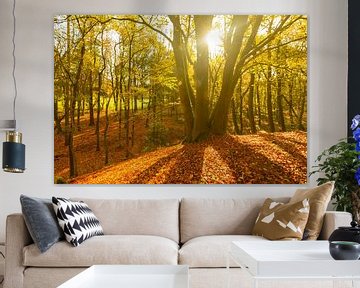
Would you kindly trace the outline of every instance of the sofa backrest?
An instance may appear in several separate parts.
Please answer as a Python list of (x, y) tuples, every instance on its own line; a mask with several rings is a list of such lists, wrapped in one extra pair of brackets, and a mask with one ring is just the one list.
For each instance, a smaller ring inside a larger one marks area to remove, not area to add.
[(94, 213), (99, 220), (104, 231), (104, 235), (152, 235), (165, 237), (179, 243), (179, 199), (141, 199), (137, 200), (119, 199), (88, 199), (76, 198), (77, 201), (84, 201)]
[[(254, 224), (260, 209), (265, 199), (207, 199), (185, 198), (181, 200), (180, 209), (180, 239), (182, 244), (189, 240), (196, 237), (208, 235), (242, 235), (251, 234)], [(289, 198), (283, 198), (279, 199), (273, 199), (282, 202), (288, 202)]]

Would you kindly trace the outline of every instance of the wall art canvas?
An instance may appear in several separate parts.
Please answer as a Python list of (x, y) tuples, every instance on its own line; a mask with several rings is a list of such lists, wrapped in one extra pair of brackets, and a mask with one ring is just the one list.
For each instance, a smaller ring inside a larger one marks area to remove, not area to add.
[(54, 182), (73, 184), (303, 184), (307, 182), (307, 17), (303, 15), (56, 15), (54, 19)]

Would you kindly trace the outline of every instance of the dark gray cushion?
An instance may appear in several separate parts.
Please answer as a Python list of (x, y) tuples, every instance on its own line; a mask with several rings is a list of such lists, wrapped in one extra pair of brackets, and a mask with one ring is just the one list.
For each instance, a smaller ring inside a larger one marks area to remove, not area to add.
[(34, 242), (42, 253), (46, 251), (54, 244), (65, 237), (58, 223), (53, 207), (51, 199), (42, 199), (21, 195), (20, 200), (22, 208), (22, 212), (25, 220), (26, 225), (32, 238)]

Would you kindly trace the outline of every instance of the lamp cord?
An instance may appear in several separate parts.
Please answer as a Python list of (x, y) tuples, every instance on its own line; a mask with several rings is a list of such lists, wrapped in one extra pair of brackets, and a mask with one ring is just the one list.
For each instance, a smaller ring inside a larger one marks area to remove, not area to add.
[(13, 25), (12, 44), (13, 48), (12, 53), (13, 62), (12, 75), (14, 87), (14, 91), (15, 93), (13, 103), (13, 119), (15, 122), (16, 118), (16, 101), (18, 92), (17, 89), (17, 84), (15, 75), (16, 69), (16, 58), (15, 54), (16, 46), (15, 40), (16, 32), (16, 16), (15, 12), (16, 4), (16, 0), (13, 0), (12, 17), (13, 15)]

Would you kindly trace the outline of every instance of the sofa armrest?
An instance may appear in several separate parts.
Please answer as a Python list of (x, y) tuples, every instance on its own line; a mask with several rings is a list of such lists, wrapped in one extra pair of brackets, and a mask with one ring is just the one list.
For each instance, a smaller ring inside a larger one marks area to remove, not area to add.
[(6, 256), (5, 267), (5, 275), (4, 288), (23, 288), (23, 279), (25, 267), (23, 265), (23, 248), (33, 242), (25, 224), (22, 214), (12, 214), (7, 216), (6, 223), (6, 248), (5, 252)]
[(326, 211), (324, 218), (324, 220), (322, 230), (320, 234), (319, 239), (323, 240), (327, 240), (330, 236), (332, 232), (336, 229), (341, 226), (349, 226), (351, 221), (352, 221), (352, 216), (351, 214), (347, 212), (337, 211)]

